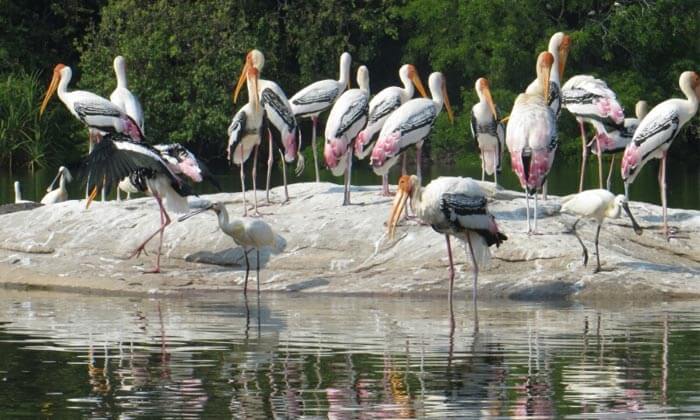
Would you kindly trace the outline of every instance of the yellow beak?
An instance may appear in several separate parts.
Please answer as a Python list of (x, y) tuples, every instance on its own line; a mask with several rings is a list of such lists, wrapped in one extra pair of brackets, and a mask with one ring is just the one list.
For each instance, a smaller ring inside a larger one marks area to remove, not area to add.
[(392, 241), (394, 239), (396, 227), (407, 202), (409, 196), (407, 192), (403, 190), (398, 189), (393, 201), (392, 208), (390, 213), (390, 217), (387, 224), (389, 237)]
[(493, 115), (495, 121), (498, 117), (495, 105), (493, 101), (489, 87), (485, 87), (482, 89), (482, 93)]
[(550, 82), (550, 75), (551, 65), (546, 65), (545, 63), (545, 70), (546, 70), (543, 75), (543, 84), (544, 98), (545, 102), (549, 102)]
[(240, 92), (242, 86), (246, 80), (247, 73), (250, 66), (249, 62), (246, 59), (246, 62), (242, 70), (240, 75), (235, 89), (233, 95), (233, 102), (235, 103), (237, 102), (237, 98)]
[(570, 37), (566, 34), (564, 40), (558, 51), (559, 55), (559, 77), (561, 81), (563, 81), (565, 68), (568, 55), (570, 47)]
[(97, 186), (95, 185), (88, 198), (86, 202), (86, 209), (88, 209), (90, 205), (96, 196), (97, 192)]
[(411, 75), (411, 79), (416, 88), (424, 99), (427, 97), (427, 93), (417, 72), (415, 72)]
[(45, 110), (48, 103), (51, 98), (55, 93), (57, 89), (58, 85), (60, 81), (60, 73), (54, 72), (52, 80), (45, 94), (45, 96), (40, 109), (40, 117)]
[(447, 93), (445, 84), (443, 84), (442, 88), (442, 92), (444, 99), (444, 103), (448, 116), (449, 119), (451, 123), (454, 123), (454, 118), (453, 113)]

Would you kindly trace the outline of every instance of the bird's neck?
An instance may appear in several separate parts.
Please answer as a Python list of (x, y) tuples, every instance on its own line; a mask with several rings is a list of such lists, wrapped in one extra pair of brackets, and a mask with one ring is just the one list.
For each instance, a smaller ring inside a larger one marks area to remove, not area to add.
[(59, 188), (62, 190), (66, 190), (66, 178), (64, 174), (61, 174), (59, 181)]
[(16, 203), (22, 200), (22, 197), (19, 183), (15, 183), (14, 185), (15, 201)]
[(71, 74), (67, 72), (67, 75), (63, 77), (60, 78), (59, 83), (57, 89), (57, 94), (59, 98), (59, 99), (65, 103), (66, 101), (66, 95), (68, 92), (68, 85), (70, 82), (71, 78)]
[(688, 111), (692, 117), (697, 111), (699, 103), (699, 99), (698, 95), (700, 94), (700, 89), (695, 90), (691, 88), (693, 87), (689, 84), (682, 84), (680, 87), (682, 91), (685, 95), (688, 101)]
[(114, 68), (117, 80), (117, 87), (127, 89), (127, 79), (125, 70), (124, 66), (122, 66), (116, 65), (115, 68)]
[(415, 87), (413, 83), (409, 77), (405, 74), (401, 74), (400, 77), (404, 87), (404, 93), (407, 99), (409, 99), (413, 97), (415, 92)]
[(423, 191), (421, 186), (416, 186), (411, 196), (411, 206), (414, 213), (418, 218), (422, 217), (424, 212), (422, 198), (422, 193)]
[(612, 206), (608, 208), (608, 210), (606, 213), (606, 217), (613, 219), (618, 219), (621, 213), (621, 206), (615, 202), (613, 202)]
[(350, 64), (349, 62), (345, 63), (343, 63), (342, 58), (340, 63), (339, 70), (339, 77), (338, 81), (339, 85), (341, 85), (344, 90), (346, 88), (350, 75)]

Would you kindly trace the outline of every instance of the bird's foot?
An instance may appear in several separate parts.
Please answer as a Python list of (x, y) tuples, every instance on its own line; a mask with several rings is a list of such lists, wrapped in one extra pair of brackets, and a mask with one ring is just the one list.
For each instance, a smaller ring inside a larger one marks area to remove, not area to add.
[(587, 250), (584, 250), (582, 254), (583, 258), (583, 265), (586, 266), (587, 266), (588, 260), (588, 254)]
[(153, 268), (148, 270), (143, 271), (143, 274), (156, 274), (161, 273), (160, 267), (158, 266), (157, 266)]
[(599, 265), (594, 269), (593, 274), (596, 274), (600, 272), (601, 271), (601, 267)]
[(378, 195), (382, 197), (393, 197), (395, 194), (392, 192), (388, 190), (389, 191), (381, 191)]
[(141, 253), (142, 253), (146, 256), (148, 256), (148, 254), (145, 248), (145, 244), (142, 244), (131, 253), (128, 257), (128, 259), (130, 259), (136, 257), (136, 258), (140, 257)]
[(681, 230), (677, 227), (673, 226), (668, 226), (663, 232), (665, 237), (667, 241), (670, 241), (670, 239), (689, 239), (689, 237), (688, 236), (684, 236), (678, 235), (680, 231)]

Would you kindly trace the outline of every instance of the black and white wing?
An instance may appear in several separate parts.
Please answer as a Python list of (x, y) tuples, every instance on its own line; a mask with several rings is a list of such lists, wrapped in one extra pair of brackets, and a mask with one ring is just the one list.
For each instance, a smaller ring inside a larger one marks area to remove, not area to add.
[(388, 115), (397, 109), (402, 105), (400, 96), (396, 95), (390, 95), (385, 98), (381, 102), (374, 106), (369, 110), (368, 125), (375, 123)]
[(440, 205), (440, 209), (453, 234), (458, 234), (463, 233), (468, 230), (476, 233), (483, 237), (489, 246), (496, 244), (498, 247), (507, 237), (499, 231), (496, 226), (494, 217), (488, 211), (486, 197), (477, 195), (477, 196), (458, 193), (444, 193), (441, 198)]

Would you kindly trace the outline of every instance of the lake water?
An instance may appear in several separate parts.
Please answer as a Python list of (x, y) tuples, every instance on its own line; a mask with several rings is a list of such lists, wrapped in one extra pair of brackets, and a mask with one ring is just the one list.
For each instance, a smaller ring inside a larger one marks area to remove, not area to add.
[[(668, 206), (676, 208), (700, 209), (700, 170), (695, 166), (682, 162), (672, 162), (668, 167), (667, 179), (668, 191)], [(39, 201), (56, 173), (54, 168), (28, 173), (18, 173), (11, 177), (6, 174), (0, 174), (0, 204), (14, 202), (13, 180), (21, 181), (24, 199)], [(558, 195), (572, 194), (578, 190), (580, 160), (575, 159), (565, 160), (556, 160), (549, 177), (549, 192)], [(657, 179), (658, 161), (654, 160), (645, 166), (631, 187), (630, 194), (633, 200), (661, 204)], [(470, 160), (449, 165), (435, 163), (424, 166), (424, 177), (429, 180), (439, 176), (468, 176), (478, 179), (482, 176), (479, 158), (475, 156)], [(222, 165), (211, 168), (224, 191), (240, 191), (239, 170), (237, 166), (229, 167)], [(366, 161), (353, 164), (353, 175), (352, 184), (357, 185), (375, 185), (380, 183), (380, 178), (373, 173)], [(305, 170), (299, 177), (293, 176), (293, 168), (288, 168), (288, 178), (290, 183), (314, 180), (313, 160), (308, 150)], [(498, 183), (508, 189), (520, 190), (519, 184), (506, 159), (501, 176)], [(587, 168), (586, 179), (586, 188), (598, 188), (597, 160), (591, 159)], [(613, 177), (613, 192), (624, 193), (619, 171), (619, 158), (618, 156)], [(84, 182), (73, 182), (69, 189), (72, 198), (84, 197)], [(342, 177), (333, 177), (329, 170), (321, 169), (321, 180), (342, 184)], [(277, 166), (273, 170), (272, 185), (276, 186), (282, 184), (281, 168)], [(258, 185), (264, 189), (266, 167), (264, 163), (258, 168)], [(212, 185), (196, 185), (195, 191), (202, 193), (216, 192)], [(390, 173), (391, 182), (395, 184), (400, 172), (399, 164)], [(409, 173), (415, 173), (413, 162), (409, 159)], [(248, 188), (252, 187), (247, 166)]]
[(548, 417), (591, 418), (602, 412), (621, 418), (700, 416), (700, 315), (695, 302), (632, 306), (616, 305), (592, 307), (569, 303), (480, 302), (477, 333), (471, 303), (456, 301), (454, 329), (450, 327), (446, 302), (441, 299), (347, 297), (265, 294), (246, 303), (240, 294), (221, 294), (171, 299), (110, 297), (34, 291), (30, 292), (4, 290), (0, 300), (0, 410), (3, 417), (116, 418), (159, 417), (312, 418), (509, 417)]

